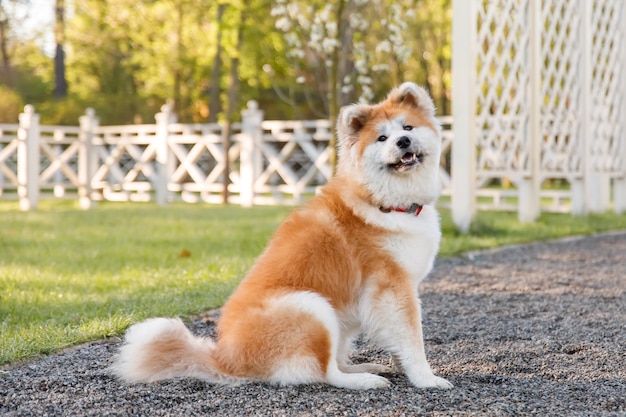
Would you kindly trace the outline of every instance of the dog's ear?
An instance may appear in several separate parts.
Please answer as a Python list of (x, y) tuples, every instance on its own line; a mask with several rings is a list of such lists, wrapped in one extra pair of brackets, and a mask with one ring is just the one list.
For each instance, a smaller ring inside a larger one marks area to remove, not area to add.
[(369, 105), (353, 104), (342, 108), (338, 117), (336, 129), (340, 143), (344, 145), (350, 145), (358, 140), (358, 134), (365, 125), (369, 116), (371, 109)]
[(386, 99), (399, 104), (402, 104), (417, 108), (425, 112), (431, 117), (435, 117), (435, 107), (433, 102), (426, 90), (414, 83), (410, 82), (405, 82), (391, 91)]

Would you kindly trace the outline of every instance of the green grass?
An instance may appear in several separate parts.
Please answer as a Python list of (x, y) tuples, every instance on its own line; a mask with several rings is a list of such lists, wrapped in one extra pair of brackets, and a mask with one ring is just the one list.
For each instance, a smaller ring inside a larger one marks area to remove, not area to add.
[[(153, 316), (187, 316), (220, 306), (262, 250), (274, 230), (292, 209), (285, 207), (258, 207), (251, 209), (218, 206), (175, 204), (164, 207), (135, 203), (102, 203), (91, 211), (81, 211), (73, 202), (43, 201), (40, 210), (20, 213), (16, 202), (0, 203), (0, 364), (7, 363), (60, 349), (78, 343), (119, 334), (132, 323)], [(455, 231), (448, 212), (442, 211), (444, 235), (440, 255), (446, 257), (470, 250), (577, 234), (587, 234), (610, 229), (626, 229), (626, 217), (609, 214), (580, 217), (565, 215), (545, 215), (535, 224), (519, 225), (514, 213), (479, 213), (470, 234), (462, 235)]]

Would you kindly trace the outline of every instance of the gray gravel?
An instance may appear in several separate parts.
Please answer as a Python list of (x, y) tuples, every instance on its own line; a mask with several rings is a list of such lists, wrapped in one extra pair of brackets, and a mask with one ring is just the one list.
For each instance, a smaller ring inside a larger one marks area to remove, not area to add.
[[(427, 353), (432, 367), (456, 386), (451, 391), (414, 389), (402, 375), (389, 375), (393, 387), (385, 390), (359, 392), (318, 385), (277, 388), (262, 384), (250, 384), (234, 387), (216, 387), (197, 380), (178, 380), (152, 384), (128, 385), (116, 381), (106, 371), (120, 340), (116, 339), (84, 345), (27, 363), (5, 367), (0, 373), (0, 416), (125, 415), (166, 416), (235, 416), (248, 415), (271, 416), (300, 416), (507, 415), (626, 416), (626, 231), (589, 237), (505, 248), (439, 262), (430, 277), (421, 287)], [(355, 360), (391, 363), (388, 355), (367, 343), (359, 342)], [(214, 333), (214, 319), (220, 312), (210, 312), (189, 324), (195, 333), (210, 335)]]

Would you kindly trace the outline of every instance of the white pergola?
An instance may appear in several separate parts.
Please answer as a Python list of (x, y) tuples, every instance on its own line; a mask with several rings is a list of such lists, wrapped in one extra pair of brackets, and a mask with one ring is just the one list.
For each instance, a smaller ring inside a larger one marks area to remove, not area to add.
[[(477, 208), (486, 197), (499, 193), (498, 199), (514, 201), (520, 221), (534, 221), (544, 209), (546, 196), (558, 192), (565, 203), (558, 211), (568, 211), (575, 214), (612, 210), (626, 212), (626, 2), (622, 0), (453, 0), (453, 54), (452, 73), (453, 85), (452, 214), (457, 227), (467, 232)], [(561, 179), (566, 186), (559, 190), (547, 190), (541, 185), (552, 179)], [(509, 190), (494, 191), (493, 182), (510, 184)]]

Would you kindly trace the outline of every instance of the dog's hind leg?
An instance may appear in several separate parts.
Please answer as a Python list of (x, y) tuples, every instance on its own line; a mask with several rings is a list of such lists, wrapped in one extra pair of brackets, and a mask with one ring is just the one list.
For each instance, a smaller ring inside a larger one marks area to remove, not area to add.
[(350, 373), (342, 372), (338, 367), (336, 362), (329, 362), (326, 377), (326, 382), (332, 385), (340, 388), (357, 389), (368, 389), (385, 388), (390, 385), (389, 381), (385, 378), (375, 374), (367, 372)]
[(377, 374), (390, 373), (394, 373), (394, 368), (386, 365), (373, 363), (362, 363), (358, 364), (343, 364), (338, 367), (342, 372), (349, 373), (372, 373)]
[(339, 348), (337, 356), (338, 367), (341, 372), (348, 373), (372, 373), (376, 374), (387, 373), (393, 373), (394, 368), (385, 365), (373, 363), (365, 363), (355, 364), (351, 361), (350, 356), (353, 349), (353, 342), (360, 329), (360, 325), (354, 325), (352, 326), (344, 326), (340, 339)]
[[(381, 370), (358, 365), (349, 366), (351, 371), (359, 371), (355, 373), (344, 372), (340, 367), (337, 358), (340, 345), (340, 329), (339, 320), (335, 310), (325, 298), (313, 292), (298, 292), (281, 296), (276, 300), (276, 304), (309, 315), (310, 320), (316, 320), (323, 325), (324, 334), (310, 332), (302, 335), (302, 345), (308, 345), (306, 350), (283, 360), (277, 365), (270, 380), (281, 385), (296, 383), (317, 381), (324, 382), (340, 388), (357, 389), (364, 389), (383, 388), (389, 386), (389, 380), (369, 372), (373, 370)], [(314, 357), (318, 364), (313, 362)]]

